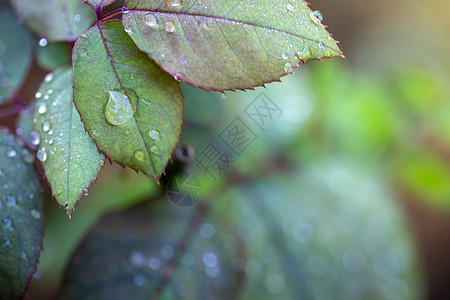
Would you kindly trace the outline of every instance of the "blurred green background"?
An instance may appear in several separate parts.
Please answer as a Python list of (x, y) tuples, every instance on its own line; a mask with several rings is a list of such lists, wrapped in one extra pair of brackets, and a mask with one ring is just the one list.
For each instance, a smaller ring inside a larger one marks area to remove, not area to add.
[[(194, 161), (184, 167), (200, 178), (205, 203), (212, 202), (208, 224), (213, 224), (216, 232), (237, 231), (247, 248), (244, 295), (245, 299), (268, 298), (342, 299), (450, 299), (450, 257), (450, 234), (450, 159), (450, 60), (447, 55), (450, 51), (450, 1), (434, 1), (315, 0), (310, 6), (322, 12), (329, 31), (338, 40), (346, 58), (307, 63), (282, 79), (282, 83), (273, 83), (253, 91), (228, 93), (226, 99), (217, 93), (209, 93), (183, 85), (186, 109), (182, 143), (192, 146), (197, 155), (238, 116), (259, 137), (239, 156), (228, 152), (233, 161), (228, 171), (214, 182)], [(28, 298), (45, 299), (55, 295), (63, 279), (63, 272), (81, 239), (104, 214), (145, 203), (156, 197), (169, 206), (165, 195), (166, 185), (158, 186), (140, 174), (114, 166), (106, 167), (88, 196), (84, 197), (70, 220), (49, 197), (47, 204), (46, 235), (37, 278), (32, 280)], [(279, 107), (281, 114), (273, 117), (262, 130), (244, 111), (262, 93)], [(35, 62), (19, 94), (23, 102), (30, 102), (50, 63), (44, 50), (45, 64)], [(15, 118), (7, 118), (6, 122), (14, 129)], [(57, 45), (48, 50), (64, 49), (64, 45)], [(286, 261), (296, 266), (291, 270), (286, 265)], [(175, 174), (168, 169), (168, 179)], [(168, 291), (167, 298), (176, 297)], [(300, 286), (300, 292), (291, 287)]]

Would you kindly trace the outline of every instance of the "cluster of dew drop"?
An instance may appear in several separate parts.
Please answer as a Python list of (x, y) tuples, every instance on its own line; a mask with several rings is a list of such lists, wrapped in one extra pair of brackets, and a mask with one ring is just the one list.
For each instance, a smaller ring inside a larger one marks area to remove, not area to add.
[[(312, 54), (309, 48), (307, 43), (304, 43), (303, 48), (301, 51), (296, 50), (293, 56), (288, 55), (290, 54), (284, 53), (282, 55), (282, 59), (287, 60), (293, 57), (298, 57), (299, 61), (304, 62), (312, 56)], [(314, 25), (320, 25), (323, 20), (323, 16), (321, 12), (317, 10), (311, 12), (309, 16)], [(293, 74), (293, 67), (290, 62), (286, 62), (284, 66), (284, 71), (289, 74)], [(295, 11), (295, 6), (291, 3), (287, 3), (286, 7), (288, 11)], [(317, 44), (320, 49), (324, 48), (324, 44), (321, 42)], [(295, 66), (298, 67), (298, 64)]]

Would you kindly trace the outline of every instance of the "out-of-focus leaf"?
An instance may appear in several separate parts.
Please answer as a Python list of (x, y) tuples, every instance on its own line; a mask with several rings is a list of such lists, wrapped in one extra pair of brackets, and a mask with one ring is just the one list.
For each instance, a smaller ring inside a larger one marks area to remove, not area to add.
[(0, 232), (0, 299), (20, 299), (27, 287), (32, 275), (35, 271), (42, 248), (42, 242), (44, 227), (43, 197), (38, 176), (33, 165), (34, 157), (29, 151), (18, 143), (11, 134), (4, 129), (0, 129)]
[(39, 137), (35, 131), (34, 133), (32, 128), (33, 124), (32, 121), (34, 105), (34, 101), (29, 105), (22, 109), (16, 123), (16, 134), (22, 138), (26, 143), (29, 148), (33, 149), (37, 149), (37, 143)]
[(66, 276), (59, 299), (151, 299), (156, 298), (171, 299), (179, 297), (189, 299), (216, 299), (233, 298), (233, 294), (238, 291), (238, 285), (242, 274), (240, 270), (244, 253), (239, 244), (240, 240), (235, 232), (226, 230), (216, 232), (213, 225), (204, 221), (206, 212), (201, 204), (194, 209), (181, 210), (165, 202), (154, 201), (149, 207), (108, 215), (88, 234), (68, 265)]
[(0, 4), (0, 103), (8, 99), (11, 93), (15, 91), (19, 87), (23, 80), (31, 63), (32, 55), (32, 38), (28, 31), (20, 25), (19, 25), (13, 12), (6, 7)]
[(90, 29), (77, 41), (73, 54), (74, 78), (74, 101), (87, 130), (96, 142), (100, 150), (113, 160), (121, 164), (143, 172), (152, 178), (157, 180), (164, 169), (181, 133), (183, 106), (183, 97), (178, 83), (163, 71), (135, 46), (132, 40), (125, 32), (119, 20), (105, 23), (99, 23)]
[(85, 30), (91, 25), (95, 18), (95, 12), (87, 5), (79, 0), (27, 0), (11, 0), (11, 3), (15, 8), (18, 14), (25, 22), (29, 27), (39, 35), (46, 38), (51, 41), (73, 41)]
[(248, 89), (274, 81), (279, 81), (280, 77), (292, 72), (292, 68), (309, 59), (317, 59), (342, 55), (335, 41), (325, 29), (321, 22), (319, 13), (312, 12), (303, 0), (273, 3), (269, 1), (233, 1), (219, 2), (211, 0), (201, 1), (152, 1), (126, 0), (126, 4), (129, 9), (123, 16), (124, 28), (141, 50), (145, 52), (167, 72), (179, 80), (207, 90), (225, 90)]
[(60, 42), (62, 43), (51, 43), (43, 47), (38, 47), (37, 49), (36, 58), (38, 63), (41, 67), (50, 71), (62, 66), (70, 64), (70, 60), (71, 50), (69, 44)]
[(51, 187), (53, 195), (60, 205), (64, 206), (70, 215), (76, 204), (83, 194), (87, 194), (91, 182), (95, 180), (101, 167), (104, 163), (104, 156), (100, 154), (94, 142), (85, 131), (79, 115), (72, 101), (72, 70), (68, 68), (62, 68), (46, 75), (45, 79), (36, 96), (36, 102), (34, 111), (33, 128), (40, 136), (40, 142), (37, 156), (44, 168), (46, 177)]
[[(106, 164), (105, 169), (100, 173), (95, 185), (91, 187), (89, 194), (77, 207), (76, 212), (72, 218), (68, 219), (54, 203), (47, 203), (46, 210), (45, 236), (43, 244), (45, 250), (41, 255), (38, 267), (38, 271), (42, 276), (35, 286), (40, 286), (50, 293), (55, 292), (62, 281), (64, 270), (74, 250), (83, 237), (96, 222), (106, 213), (123, 210), (147, 200), (155, 196), (159, 191), (160, 187), (155, 183), (151, 181), (142, 173), (137, 173), (131, 169), (124, 169), (117, 164), (111, 165)], [(33, 283), (29, 294), (33, 292)]]
[(82, 1), (90, 5), (96, 10), (102, 9), (102, 8), (107, 6), (115, 2), (117, 0), (84, 0)]
[[(299, 174), (291, 174), (250, 181), (240, 188), (229, 188), (221, 200), (215, 199), (211, 219), (225, 218), (235, 226), (246, 247), (248, 254), (245, 264), (246, 276), (242, 299), (346, 299), (350, 300), (365, 299), (370, 300), (395, 299), (422, 299), (423, 283), (418, 269), (417, 256), (402, 214), (390, 195), (376, 177), (369, 176), (359, 168), (345, 160), (334, 159), (315, 163), (314, 167), (303, 165)], [(225, 229), (215, 227), (218, 232)]]

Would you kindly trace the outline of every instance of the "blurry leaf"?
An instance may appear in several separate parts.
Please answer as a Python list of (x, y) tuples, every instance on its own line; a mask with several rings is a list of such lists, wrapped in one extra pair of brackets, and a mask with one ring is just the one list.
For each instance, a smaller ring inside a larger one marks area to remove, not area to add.
[[(196, 211), (206, 215), (205, 220), (190, 209), (169, 208), (156, 201), (148, 207), (108, 216), (87, 236), (69, 265), (61, 299), (69, 297), (88, 299), (123, 299), (123, 293), (134, 299), (172, 298), (191, 299), (223, 299), (224, 293), (210, 294), (210, 285), (236, 294), (225, 294), (229, 299), (307, 299), (320, 298), (358, 300), (391, 300), (394, 294), (397, 299), (422, 299), (422, 281), (417, 269), (417, 258), (402, 215), (389, 194), (376, 178), (369, 176), (346, 161), (337, 159), (324, 161), (314, 166), (302, 166), (302, 173), (255, 180), (233, 176), (233, 180), (241, 179), (238, 187), (229, 186), (221, 193), (209, 202), (198, 202)], [(191, 240), (186, 251), (178, 251), (185, 242), (176, 243), (181, 240)], [(211, 205), (209, 212), (202, 211), (207, 205)], [(163, 289), (152, 293), (159, 284)], [(201, 286), (200, 294), (195, 292)]]
[(6, 7), (0, 5), (0, 104), (9, 98), (10, 94), (19, 88), (26, 74), (31, 63), (32, 55), (32, 40), (31, 36), (26, 29), (19, 25), (14, 14)]
[(434, 156), (432, 152), (416, 150), (412, 151), (403, 152), (396, 157), (393, 168), (393, 175), (395, 180), (400, 184), (402, 189), (407, 189), (415, 198), (440, 208), (450, 208), (450, 173), (449, 164)]
[(85, 131), (84, 127), (72, 101), (72, 70), (68, 68), (62, 68), (46, 75), (45, 79), (36, 96), (37, 100), (35, 106), (33, 122), (33, 129), (40, 135), (40, 142), (37, 156), (44, 168), (46, 177), (51, 187), (53, 195), (60, 205), (64, 206), (68, 213), (72, 212), (77, 202), (83, 194), (87, 194), (91, 182), (95, 180), (101, 167), (104, 163), (104, 156), (100, 154), (94, 142)]
[(159, 298), (170, 299), (179, 297), (189, 299), (216, 299), (233, 298), (233, 293), (237, 292), (241, 272), (237, 271), (231, 262), (238, 262), (242, 260), (243, 251), (239, 246), (239, 239), (234, 232), (226, 230), (216, 233), (213, 224), (202, 223), (207, 212), (202, 204), (193, 209), (180, 209), (158, 199), (149, 206), (106, 216), (84, 239), (68, 266), (65, 280), (59, 298), (64, 299), (147, 299)]
[(11, 3), (15, 8), (19, 15), (32, 30), (36, 32), (39, 36), (44, 37), (51, 41), (73, 41), (85, 30), (91, 25), (95, 18), (95, 13), (91, 8), (80, 0), (28, 0), (11, 0)]
[(37, 148), (38, 136), (32, 129), (32, 125), (33, 112), (35, 101), (32, 102), (32, 103), (22, 109), (18, 118), (16, 122), (16, 134), (24, 140), (28, 147), (34, 150)]
[(63, 278), (63, 272), (72, 254), (83, 237), (95, 223), (99, 221), (100, 217), (106, 213), (122, 210), (146, 201), (158, 193), (160, 188), (143, 174), (130, 169), (124, 169), (117, 164), (111, 165), (106, 164), (105, 169), (100, 173), (95, 185), (91, 187), (89, 194), (84, 201), (79, 204), (71, 219), (68, 219), (53, 202), (48, 202), (46, 206), (46, 215), (44, 246), (45, 252), (41, 254), (38, 270), (42, 275), (40, 280), (35, 284), (43, 287), (47, 291), (51, 292), (57, 290)]
[(0, 228), (0, 299), (20, 299), (27, 287), (32, 275), (35, 271), (42, 248), (42, 242), (44, 227), (43, 197), (38, 176), (33, 165), (34, 156), (16, 141), (13, 136), (4, 129), (0, 129), (0, 217), (1, 221)]
[(45, 69), (50, 70), (54, 70), (59, 67), (70, 64), (70, 58), (71, 50), (69, 44), (60, 42), (62, 43), (51, 43), (43, 47), (38, 47), (36, 55), (37, 61), (40, 66)]
[[(422, 279), (418, 271), (417, 254), (404, 218), (394, 200), (376, 177), (368, 175), (366, 171), (342, 159), (330, 159), (316, 163), (312, 166), (302, 165), (301, 172), (248, 181), (245, 186), (240, 182), (240, 188), (228, 188), (226, 193), (214, 201), (214, 207), (210, 219), (225, 219), (235, 226), (247, 249), (245, 288), (240, 299), (320, 299), (375, 300), (404, 299), (422, 299)], [(226, 229), (216, 227), (217, 232)]]
[(87, 31), (85, 37), (81, 37), (76, 43), (73, 54), (74, 78), (74, 101), (87, 130), (96, 142), (99, 149), (111, 159), (121, 164), (143, 172), (155, 180), (159, 178), (179, 138), (181, 130), (183, 107), (183, 98), (178, 83), (165, 73), (143, 53), (139, 51), (131, 39), (125, 32), (120, 22), (114, 21), (98, 24)]
[(319, 14), (314, 14), (303, 0), (274, 3), (267, 1), (252, 2), (247, 0), (237, 3), (233, 1), (220, 2), (209, 0), (199, 2), (179, 1), (149, 1), (127, 0), (126, 4), (130, 10), (123, 15), (124, 28), (141, 50), (145, 52), (167, 72), (179, 80), (207, 90), (225, 90), (248, 89), (274, 81), (279, 81), (280, 77), (292, 72), (292, 68), (309, 59), (317, 59), (342, 55), (339, 48), (321, 23)]
[(111, 4), (117, 0), (84, 0), (82, 1), (90, 5), (97, 11), (98, 9), (102, 9), (102, 8), (107, 6)]

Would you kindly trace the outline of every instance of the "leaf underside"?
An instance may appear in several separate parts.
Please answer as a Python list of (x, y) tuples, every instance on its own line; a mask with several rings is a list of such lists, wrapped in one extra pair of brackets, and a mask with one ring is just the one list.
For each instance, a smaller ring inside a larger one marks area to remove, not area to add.
[(72, 75), (72, 68), (65, 67), (47, 75), (45, 80), (38, 92), (34, 111), (33, 124), (33, 129), (40, 137), (38, 156), (42, 163), (46, 177), (51, 187), (53, 195), (60, 205), (64, 206), (70, 213), (82, 195), (88, 191), (91, 182), (95, 180), (101, 167), (104, 163), (104, 156), (100, 154), (94, 142), (85, 131), (79, 115), (73, 104)]
[(0, 232), (0, 299), (20, 299), (27, 287), (32, 275), (35, 271), (42, 248), (42, 242), (44, 227), (43, 195), (38, 176), (33, 165), (34, 156), (18, 143), (11, 134), (4, 129), (0, 129)]
[(138, 47), (152, 58), (167, 72), (181, 81), (203, 89), (220, 91), (252, 88), (273, 81), (279, 81), (280, 77), (292, 72), (292, 68), (309, 59), (320, 59), (326, 57), (343, 56), (336, 42), (309, 8), (306, 2), (301, 0), (275, 3), (267, 1), (230, 1), (220, 2), (212, 0), (201, 1), (183, 1), (177, 6), (169, 5), (178, 1), (150, 1), (126, 0), (129, 11), (123, 14), (123, 25)]
[(73, 41), (87, 28), (91, 25), (95, 18), (95, 12), (87, 5), (79, 0), (11, 0), (11, 2), (17, 12), (29, 27), (39, 35), (53, 41)]
[(159, 179), (180, 136), (183, 110), (183, 97), (178, 83), (162, 70), (137, 48), (131, 39), (125, 32), (120, 21), (112, 21), (104, 23), (98, 23), (83, 34), (76, 43), (73, 53), (74, 85), (74, 101), (87, 130), (96, 143), (99, 149), (111, 159), (121, 164), (143, 172), (155, 180)]

